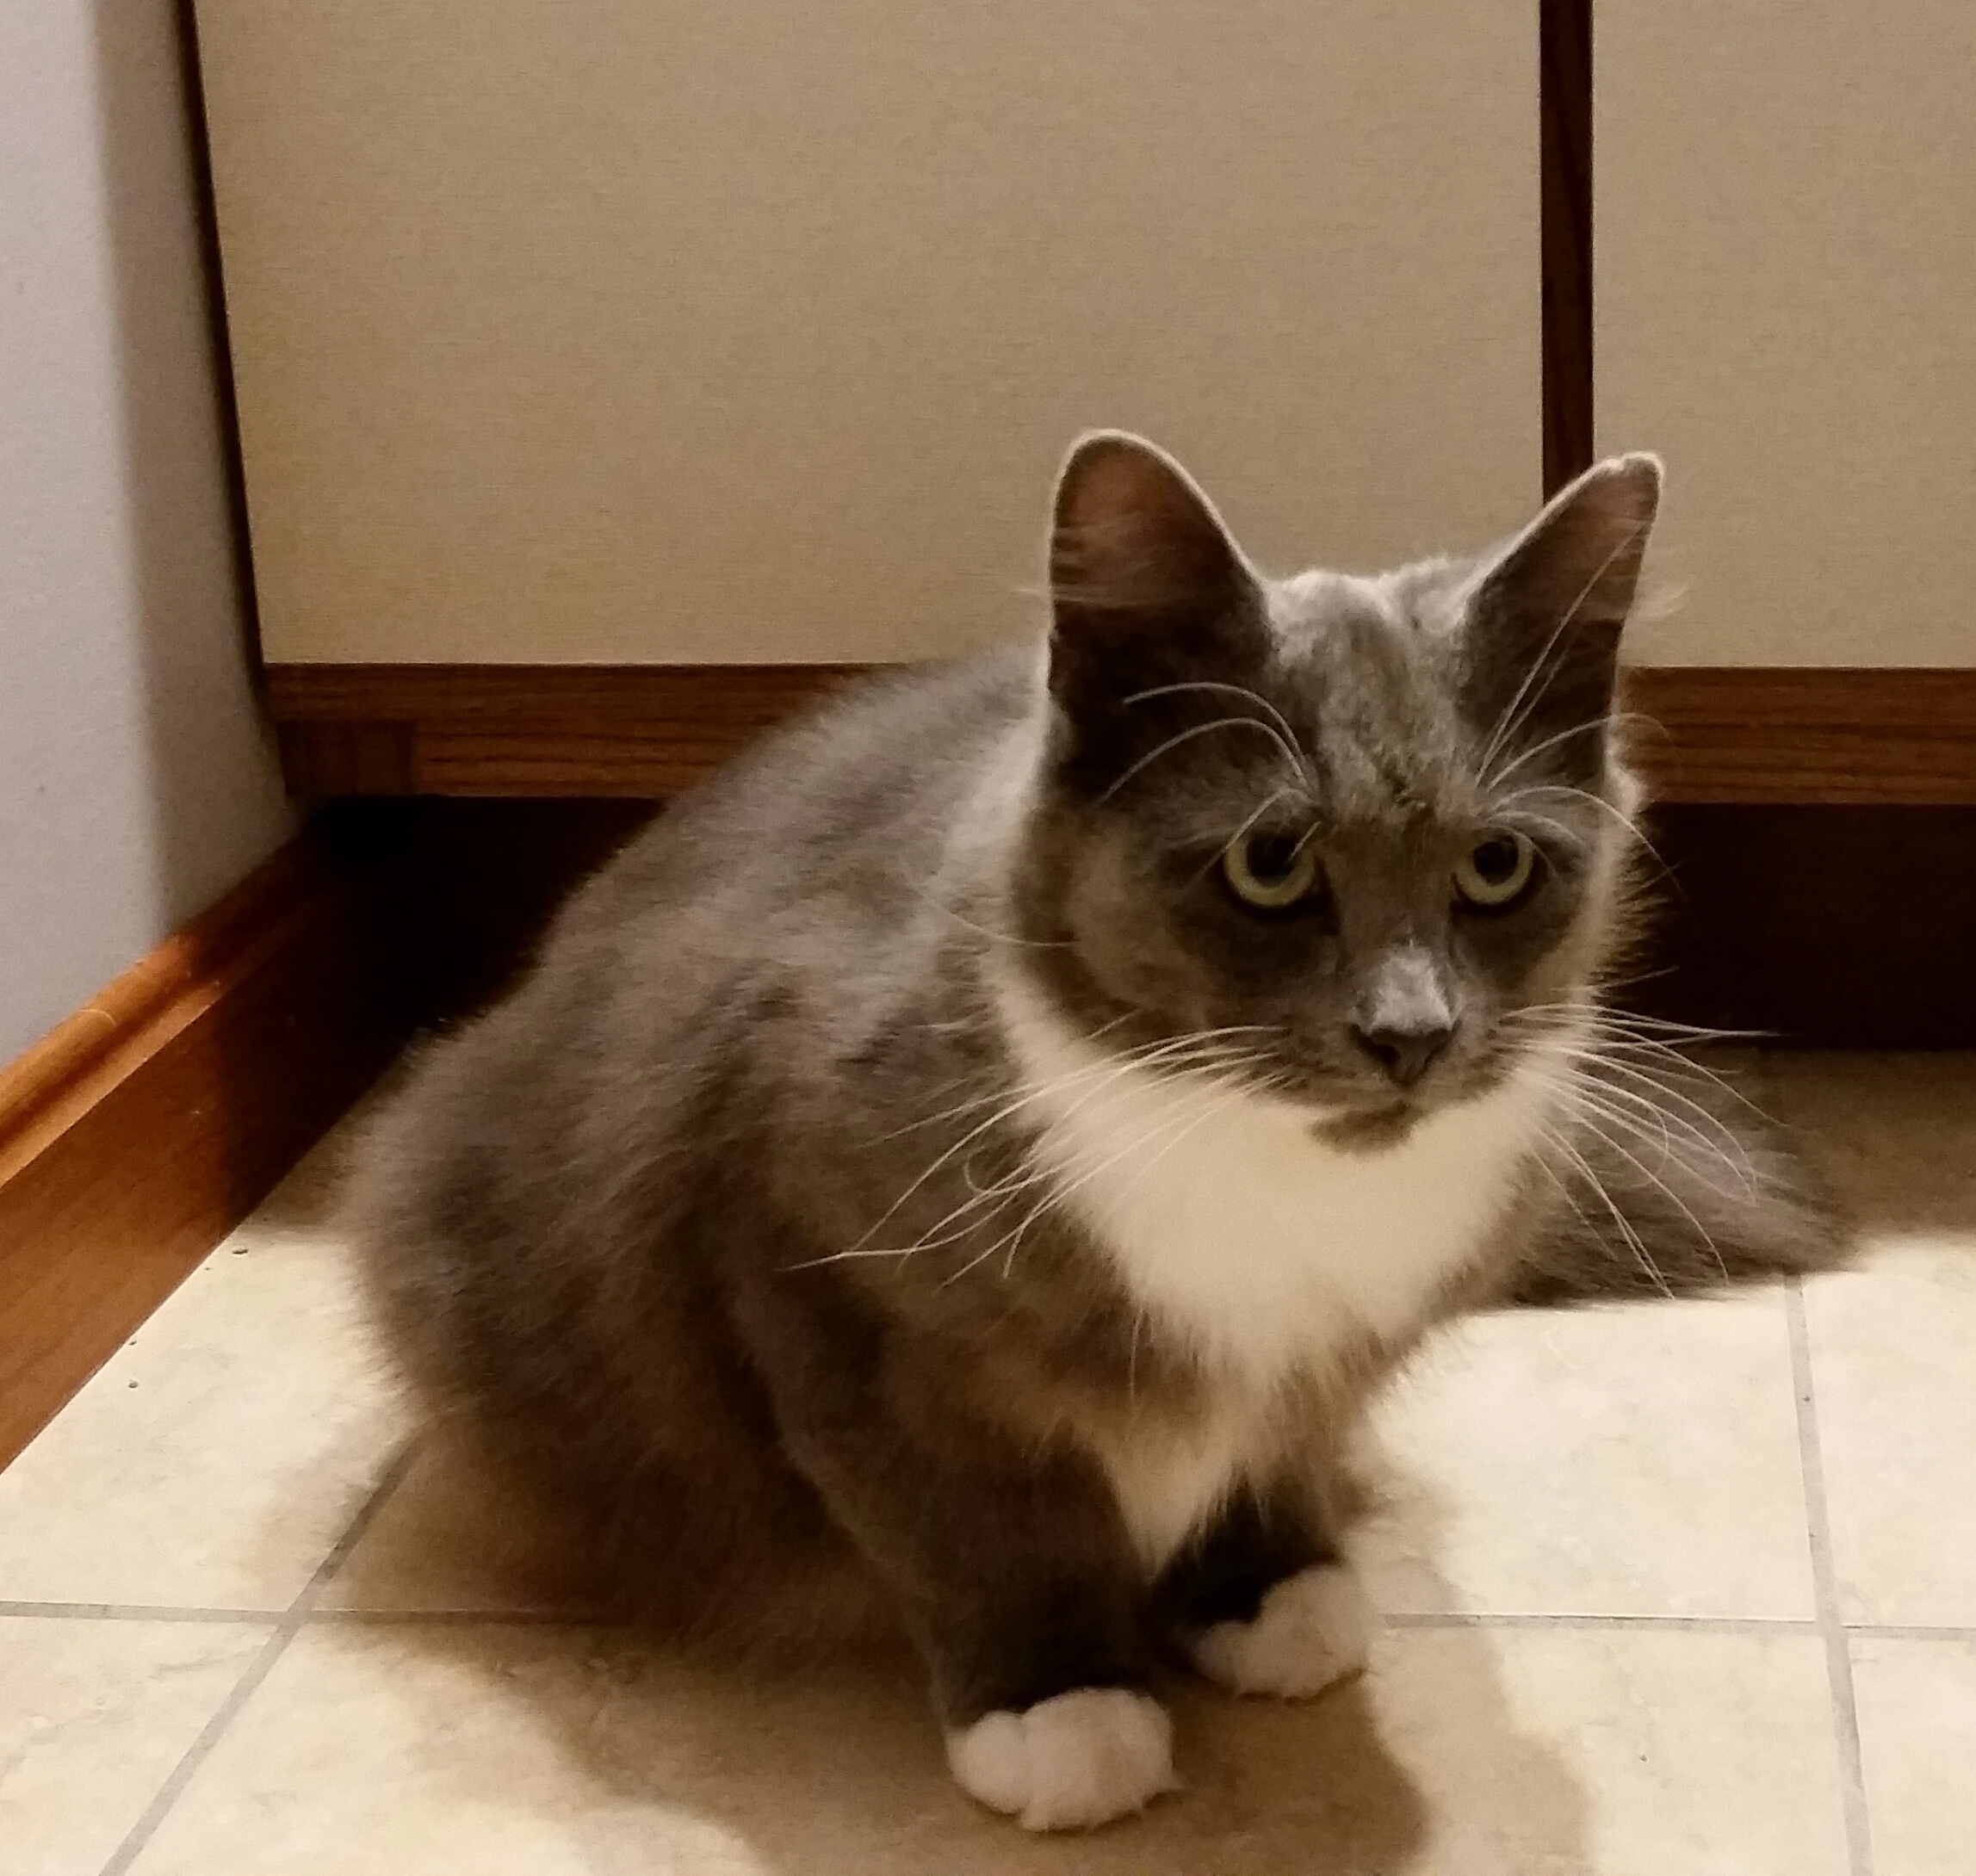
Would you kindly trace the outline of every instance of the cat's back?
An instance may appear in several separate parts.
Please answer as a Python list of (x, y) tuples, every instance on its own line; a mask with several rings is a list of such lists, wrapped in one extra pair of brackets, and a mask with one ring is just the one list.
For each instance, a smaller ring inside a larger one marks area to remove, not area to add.
[(808, 1006), (814, 1018), (848, 1019), (911, 979), (915, 914), (926, 910), (925, 889), (993, 766), (1031, 712), (1038, 671), (1033, 647), (1011, 647), (963, 661), (870, 678), (776, 734), (675, 803), (575, 895), (553, 926), (533, 968), (505, 1001), (456, 1033), (434, 1043), (374, 1131), (353, 1214), (373, 1241), (467, 1235), (490, 1244), (581, 1212), (572, 1191), (607, 1189), (617, 1169), (691, 1136), (697, 1107), (761, 1043), (765, 1006)]
[(966, 806), (1013, 732), (1032, 715), (1039, 678), (1035, 647), (1019, 644), (957, 662), (906, 669), (858, 680), (818, 709), (777, 732), (677, 802), (573, 900), (557, 926), (555, 941), (629, 937), (651, 922), (685, 914), (729, 936), (762, 942), (829, 907), (847, 911), (862, 893), (880, 897), (872, 913), (887, 919), (896, 892), (932, 874)]
[[(501, 1516), (523, 1528), (546, 1515), (562, 1545), (639, 1602), (690, 1628), (738, 1570), (758, 1570), (763, 1589), (732, 1588), (737, 1608), (759, 1619), (784, 1572), (802, 1585), (839, 1554), (810, 1495), (748, 1431), (761, 1411), (758, 1386), (723, 1328), (719, 1260), (707, 1221), (742, 1230), (761, 1180), (763, 1131), (815, 1062), (819, 1011), (854, 1007), (919, 875), (935, 868), (989, 765), (1035, 701), (1036, 653), (1021, 648), (861, 682), (686, 795), (574, 896), (520, 985), (490, 1012), (435, 1043), (371, 1127), (344, 1212), (379, 1332), (431, 1420), (453, 1429), (505, 1493)], [(713, 1519), (691, 1557), (672, 1502), (717, 1498), (742, 1526), (776, 1531), (789, 1555), (733, 1551)], [(663, 1477), (653, 1524), (628, 1497), (628, 1467), (648, 1492)]]

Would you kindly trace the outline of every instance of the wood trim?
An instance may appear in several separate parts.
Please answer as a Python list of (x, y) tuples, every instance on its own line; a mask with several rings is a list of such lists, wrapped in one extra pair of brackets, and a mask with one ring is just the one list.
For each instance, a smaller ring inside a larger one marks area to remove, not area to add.
[(1544, 490), (1550, 496), (1592, 463), (1595, 454), (1593, 338), (1593, 0), (1539, 0), (1539, 147)]
[(762, 733), (834, 687), (857, 668), (845, 666), (273, 666), (267, 677), (289, 789), (302, 798), (362, 795), (662, 797), (690, 786)]
[(10, 1459), (384, 1068), (410, 1030), (369, 877), (307, 836), (291, 843), (215, 907), (161, 945), (0, 1074), (0, 1465)]
[[(365, 1087), (421, 1021), (483, 1002), (501, 989), (561, 897), (650, 816), (644, 802), (566, 798), (543, 801), (374, 800), (336, 808), (220, 904), (164, 944), (0, 1075), (0, 1465), (17, 1452)], [(1943, 967), (1976, 949), (1976, 882), (1963, 861), (1976, 846), (1976, 765), (1972, 759), (1970, 673), (1944, 673), (1957, 683), (1898, 688), (1871, 708), (1923, 700), (1922, 726), (1968, 805), (1676, 805), (1659, 811), (1653, 838), (1674, 878), (1639, 1000), (1660, 1013), (1830, 1045), (1914, 1048), (1976, 1044), (1976, 978)], [(1743, 702), (1708, 720), (1762, 736), (1774, 732), (1763, 673), (1738, 673)], [(1871, 770), (1881, 789), (1943, 791), (1942, 771)], [(1694, 785), (1719, 795), (1746, 779), (1732, 765)], [(1860, 735), (1856, 712), (1826, 731), (1837, 742)], [(1871, 765), (1849, 746), (1842, 758), (1863, 771)]]
[(1976, 805), (1976, 669), (1663, 667), (1633, 671), (1627, 683), (1627, 707), (1646, 719), (1636, 740), (1638, 756), (1656, 799), (1666, 803), (1855, 806)]
[(163, 944), (22, 1057), (0, 1068), (0, 1467), (6, 1464), (381, 1073), (418, 1027), (480, 1007), (504, 989), (567, 890), (650, 820), (654, 804), (639, 801), (390, 800), (335, 803), (232, 894)]
[[(404, 795), (660, 798), (692, 784), (756, 736), (852, 676), (854, 666), (288, 666), (270, 668), (269, 689), (290, 787), (302, 797)], [(1656, 798), (1670, 803), (1976, 804), (1976, 670), (1666, 667), (1636, 670), (1628, 676), (1628, 707), (1644, 719), (1634, 742)]]

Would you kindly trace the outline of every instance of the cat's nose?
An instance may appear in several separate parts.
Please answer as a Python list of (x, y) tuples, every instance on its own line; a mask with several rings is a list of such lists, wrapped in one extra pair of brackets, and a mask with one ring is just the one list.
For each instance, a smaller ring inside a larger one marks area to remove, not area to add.
[(1416, 1027), (1384, 1026), (1367, 1028), (1353, 1025), (1352, 1033), (1360, 1048), (1380, 1066), (1395, 1084), (1406, 1088), (1417, 1081), (1447, 1044), (1453, 1032), (1452, 1025), (1436, 1024)]

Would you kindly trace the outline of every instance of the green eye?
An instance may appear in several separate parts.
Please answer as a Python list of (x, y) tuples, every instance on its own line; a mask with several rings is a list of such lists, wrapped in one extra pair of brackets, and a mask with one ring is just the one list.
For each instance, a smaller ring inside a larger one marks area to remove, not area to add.
[(1247, 905), (1267, 911), (1286, 909), (1308, 897), (1321, 881), (1321, 866), (1310, 840), (1279, 833), (1250, 833), (1230, 845), (1223, 853), (1223, 871), (1231, 890)]
[(1522, 895), (1529, 886), (1534, 872), (1537, 855), (1533, 843), (1521, 833), (1498, 830), (1486, 833), (1455, 864), (1453, 882), (1461, 898), (1474, 906), (1488, 909), (1503, 909)]

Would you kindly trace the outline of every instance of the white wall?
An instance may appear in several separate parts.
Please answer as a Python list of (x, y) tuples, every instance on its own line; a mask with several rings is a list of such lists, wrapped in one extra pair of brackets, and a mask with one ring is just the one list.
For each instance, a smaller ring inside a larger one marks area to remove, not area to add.
[(270, 750), (251, 701), (201, 282), (185, 93), (171, 0), (21, 0), (0, 9), (0, 1063), (10, 1059), (244, 875), (277, 845), (290, 825)]

